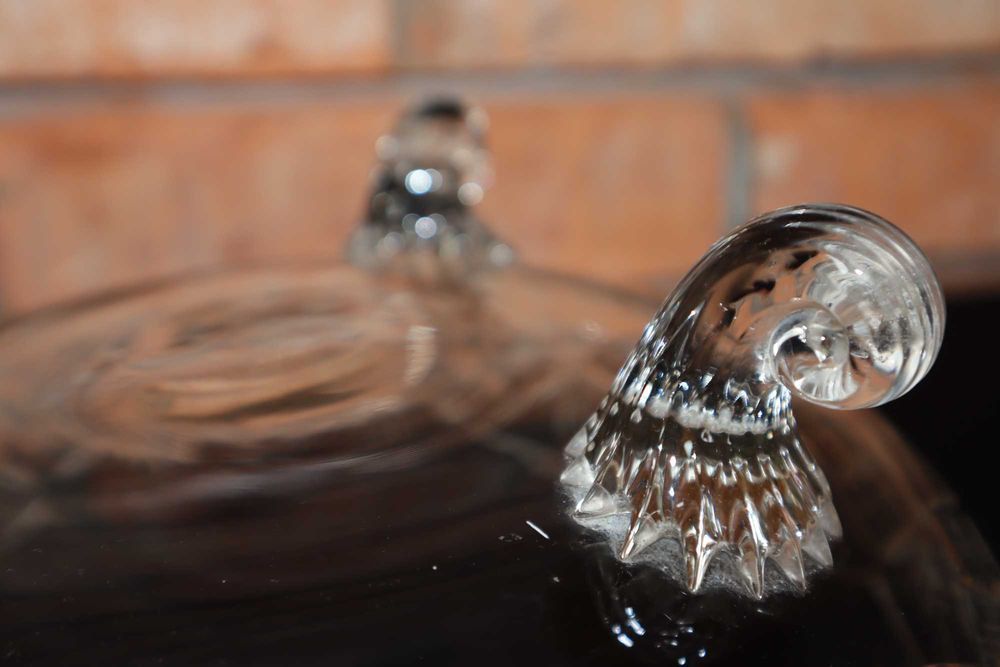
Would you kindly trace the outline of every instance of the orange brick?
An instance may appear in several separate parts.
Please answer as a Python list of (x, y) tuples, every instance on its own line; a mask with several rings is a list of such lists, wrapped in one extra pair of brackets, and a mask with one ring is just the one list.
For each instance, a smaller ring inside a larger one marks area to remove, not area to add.
[(206, 109), (92, 108), (56, 116), (0, 119), (0, 299), (11, 312), (99, 290), (189, 270), (245, 261), (293, 258), (340, 258), (344, 238), (363, 212), (375, 139), (391, 124), (396, 104), (340, 104), (249, 110)]
[(125, 0), (0, 0), (0, 78), (144, 76), (239, 75), (291, 72), (370, 71), (384, 68), (389, 60), (390, 17), (386, 0), (157, 0), (138, 2)]
[[(287, 105), (242, 110), (206, 107), (98, 107), (42, 117), (0, 118), (0, 300), (13, 312), (98, 290), (199, 268), (250, 261), (301, 258), (339, 259), (343, 240), (362, 212), (376, 137), (391, 126), (399, 105), (388, 102)], [(716, 105), (704, 101), (650, 96), (609, 100), (586, 97), (549, 97), (528, 104), (509, 99), (483, 100), (492, 118), (491, 144), (496, 154), (497, 186), (487, 193), (482, 213), (531, 263), (632, 286), (651, 275), (675, 274), (687, 268), (723, 230), (721, 182), (726, 149), (722, 114)]]
[(532, 0), (432, 0), (400, 3), (403, 10), (399, 61), (402, 66), (455, 68), (490, 66), (657, 64), (689, 61), (758, 60), (785, 62), (824, 57), (864, 57), (987, 51), (1000, 50), (1000, 5), (994, 0), (890, 0), (764, 0), (757, 2), (666, 0), (555, 0), (543, 3)]
[(723, 112), (716, 104), (701, 100), (649, 95), (607, 99), (580, 97), (549, 98), (530, 103), (496, 101), (486, 105), (491, 117), (491, 145), (495, 151), (497, 182), (484, 201), (483, 210), (498, 232), (519, 248), (527, 262), (639, 289), (649, 277), (683, 273), (721, 234), (725, 217), (723, 186), (727, 147)]
[(753, 206), (759, 211), (802, 201), (837, 201), (854, 204), (881, 214), (907, 231), (924, 247), (942, 270), (957, 257), (993, 255), (994, 274), (1000, 273), (1000, 85), (986, 84), (911, 91), (830, 90), (762, 96), (748, 106), (753, 143), (754, 185)]

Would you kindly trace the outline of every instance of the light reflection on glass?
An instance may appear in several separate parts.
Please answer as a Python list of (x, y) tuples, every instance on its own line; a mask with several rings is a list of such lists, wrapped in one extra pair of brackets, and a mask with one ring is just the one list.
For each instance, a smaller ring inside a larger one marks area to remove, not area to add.
[(431, 239), (437, 232), (438, 226), (436, 221), (432, 217), (426, 216), (418, 218), (414, 225), (414, 231), (416, 235), (423, 239)]
[(429, 171), (424, 169), (416, 169), (409, 172), (404, 179), (405, 187), (411, 194), (418, 195), (423, 195), (431, 191), (433, 183), (433, 179)]

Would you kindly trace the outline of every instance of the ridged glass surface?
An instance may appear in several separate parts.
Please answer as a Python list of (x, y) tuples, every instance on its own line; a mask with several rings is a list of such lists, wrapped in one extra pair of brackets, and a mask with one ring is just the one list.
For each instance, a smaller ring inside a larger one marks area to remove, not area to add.
[[(439, 664), (486, 665), (868, 665), (985, 664), (996, 651), (996, 563), (952, 495), (876, 411), (837, 412), (797, 405), (798, 427), (835, 493), (845, 538), (833, 547), (836, 565), (810, 579), (810, 595), (774, 595), (760, 601), (719, 588), (691, 594), (661, 567), (619, 562), (602, 534), (581, 530), (555, 480), (563, 466), (562, 447), (603, 395), (657, 304), (518, 265), (481, 275), (471, 291), (414, 284), (386, 271), (374, 276), (350, 267), (287, 267), (202, 276), (39, 312), (0, 326), (0, 642), (5, 664), (334, 665)], [(668, 547), (678, 553), (678, 541), (662, 540), (642, 554)], [(961, 404), (949, 394), (943, 411)]]
[[(603, 535), (580, 529), (558, 484), (563, 445), (597, 404), (656, 305), (634, 296), (515, 264), (496, 271), (511, 255), (472, 215), (486, 179), (476, 117), (454, 103), (436, 102), (413, 111), (379, 147), (380, 162), (367, 216), (348, 253), (355, 266), (277, 267), (195, 276), (57, 307), (0, 324), (0, 649), (4, 664), (357, 665), (411, 664), (524, 665), (696, 664), (889, 665), (971, 662), (995, 653), (997, 564), (951, 496), (874, 411), (838, 414), (799, 405), (800, 428), (837, 495), (846, 538), (834, 547), (837, 565), (812, 580), (810, 596), (776, 595), (762, 601), (729, 593), (742, 585), (740, 568), (711, 571), (725, 586), (695, 596), (686, 590), (681, 541), (659, 539), (636, 555), (650, 557), (656, 568), (617, 561)], [(618, 549), (632, 518), (628, 503), (674, 489), (687, 542), (710, 554), (717, 517), (800, 517), (777, 491), (796, 487), (759, 476), (763, 452), (776, 472), (785, 464), (757, 416), (668, 405), (659, 422), (700, 439), (668, 441), (674, 431), (653, 431), (654, 418), (625, 411), (643, 381), (629, 374), (663, 357), (658, 341), (673, 340), (691, 374), (703, 367), (691, 340), (724, 340), (719, 319), (685, 323), (661, 312), (591, 426), (629, 437), (628, 447), (598, 462), (587, 431), (574, 444), (579, 497), (601, 476), (622, 485), (610, 496), (621, 513), (604, 518)], [(756, 304), (732, 316), (749, 331), (774, 327), (773, 345), (718, 344), (722, 369), (769, 368), (760, 390), (787, 376), (793, 390), (832, 397), (844, 405), (868, 402), (877, 392), (846, 393), (795, 341), (821, 352), (837, 321), (810, 317), (800, 336), (780, 315), (789, 304), (748, 279), (777, 253), (746, 240), (739, 256), (724, 248), (679, 291), (674, 314), (740, 289)], [(747, 424), (742, 484), (753, 484), (754, 515), (723, 510), (741, 506), (723, 461), (707, 466), (709, 446), (727, 447), (725, 424)], [(826, 501), (832, 492), (801, 445), (788, 410), (780, 436), (800, 480)], [(833, 242), (823, 274), (846, 288), (856, 280), (838, 268), (840, 236), (823, 226), (794, 243)], [(908, 346), (896, 358), (900, 370), (887, 395), (900, 392), (930, 364), (935, 344), (915, 367)], [(797, 540), (744, 541), (778, 563), (795, 564)], [(665, 535), (651, 510), (639, 515), (655, 538)], [(775, 364), (738, 363), (750, 348)], [(806, 283), (814, 265), (793, 255)], [(825, 541), (800, 543), (826, 559)], [(870, 366), (859, 365), (852, 378), (875, 378)], [(680, 392), (680, 376), (661, 385)]]
[[(613, 368), (645, 321), (645, 299), (513, 264), (513, 252), (487, 229), (473, 212), (491, 178), (482, 111), (441, 98), (413, 107), (375, 147), (379, 158), (363, 221), (347, 245), (348, 264), (275, 266), (190, 276), (39, 312), (0, 325), (0, 543), (2, 557), (5, 525), (31, 532), (91, 508), (144, 516), (180, 505), (243, 497), (251, 488), (285, 487), (338, 471), (374, 471), (408, 465), (522, 419), (578, 421), (605, 386), (604, 371)], [(68, 500), (36, 502), (54, 484)]]
[[(128, 464), (114, 475), (122, 489), (152, 471), (191, 466), (203, 471), (230, 468), (233, 475), (256, 475), (256, 468), (322, 462), (318, 469), (371, 469), (404, 464), (551, 406), (553, 396), (562, 404), (576, 403), (569, 389), (588, 385), (592, 396), (600, 395), (604, 374), (642, 325), (641, 300), (519, 267), (492, 273), (473, 290), (430, 288), (405, 280), (342, 266), (271, 268), (201, 276), (63, 308), (51, 308), (0, 327), (0, 491), (35, 492), (37, 480), (56, 478), (71, 486), (110, 464)], [(236, 483), (225, 491), (238, 496), (242, 488)], [(585, 407), (573, 405), (570, 414), (581, 415)]]
[(943, 296), (925, 257), (901, 231), (871, 213), (836, 205), (809, 205), (783, 209), (758, 218), (717, 243), (682, 282), (651, 321), (599, 407), (567, 448), (568, 464), (562, 478), (577, 497), (576, 517), (609, 533), (622, 559), (652, 559), (696, 592), (708, 584), (740, 589), (756, 597), (781, 588), (805, 588), (808, 571), (832, 565), (829, 542), (842, 532), (826, 478), (803, 445), (792, 410), (792, 396), (832, 408), (869, 408), (901, 395), (927, 373), (940, 347), (944, 322)]

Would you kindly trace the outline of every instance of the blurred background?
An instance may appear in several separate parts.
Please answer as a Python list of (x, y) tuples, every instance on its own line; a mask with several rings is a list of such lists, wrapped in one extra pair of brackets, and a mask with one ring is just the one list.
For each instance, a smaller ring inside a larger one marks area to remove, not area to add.
[(483, 215), (529, 262), (665, 297), (669, 285), (728, 228), (773, 207), (810, 200), (842, 201), (874, 210), (903, 227), (926, 249), (950, 294), (988, 293), (1000, 287), (1000, 3), (995, 0), (764, 0), (752, 3), (712, 0), (283, 0), (0, 0), (0, 314), (7, 316), (100, 290), (192, 270), (278, 260), (340, 258), (345, 237), (363, 212), (376, 137), (389, 129), (402, 106), (428, 94), (457, 93), (488, 111), (496, 178), (481, 207)]

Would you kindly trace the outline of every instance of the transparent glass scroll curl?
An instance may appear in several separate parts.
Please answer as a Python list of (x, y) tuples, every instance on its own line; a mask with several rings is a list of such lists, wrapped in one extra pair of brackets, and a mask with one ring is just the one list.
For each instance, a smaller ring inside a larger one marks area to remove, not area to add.
[(759, 598), (778, 588), (804, 589), (809, 571), (833, 564), (829, 543), (842, 533), (827, 479), (805, 447), (792, 410), (793, 397), (831, 408), (850, 409), (876, 406), (904, 394), (928, 372), (941, 345), (945, 316), (943, 294), (925, 256), (902, 231), (870, 212), (841, 205), (819, 204), (784, 208), (754, 219), (714, 245), (678, 286), (646, 328), (599, 407), (567, 447), (567, 466), (562, 478), (577, 499), (575, 517), (609, 532), (622, 560), (653, 554), (693, 592), (707, 584), (731, 587)]

